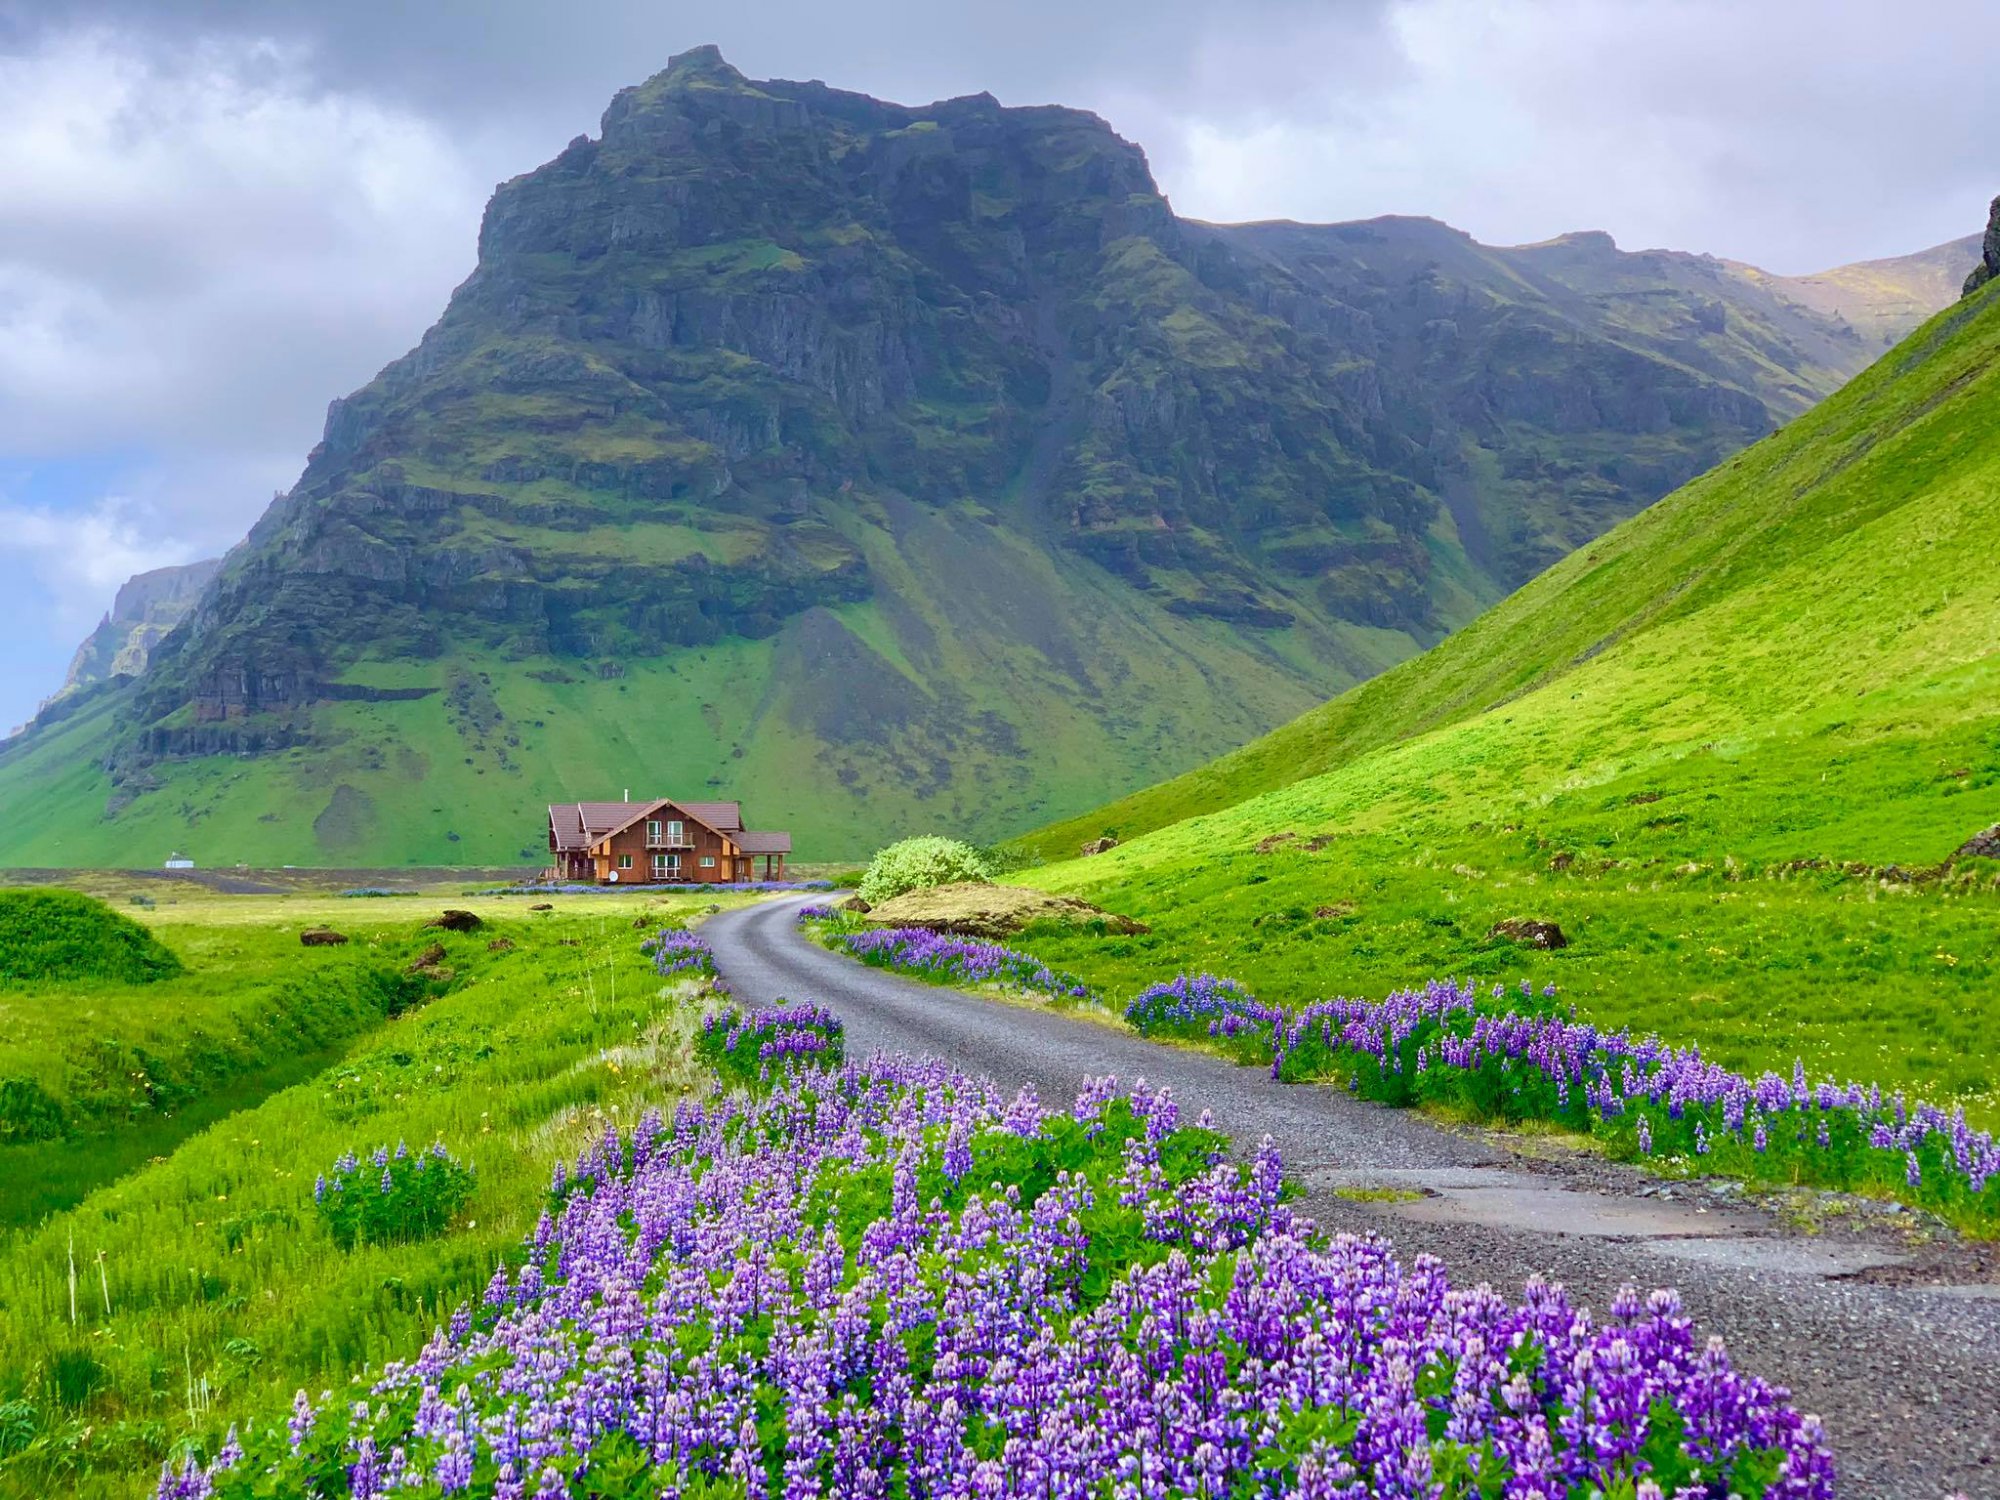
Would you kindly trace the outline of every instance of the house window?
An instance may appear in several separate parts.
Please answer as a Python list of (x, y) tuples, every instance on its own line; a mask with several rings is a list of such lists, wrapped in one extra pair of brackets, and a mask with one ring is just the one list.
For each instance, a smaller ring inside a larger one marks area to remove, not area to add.
[(716, 860), (714, 856), (708, 855), (703, 855), (700, 859), (700, 865), (704, 868), (711, 868), (715, 866)]
[(620, 870), (628, 870), (633, 868), (633, 857), (629, 854), (619, 854), (617, 861), (617, 865)]
[(653, 853), (651, 861), (653, 873), (656, 877), (663, 876), (667, 870), (667, 856), (661, 853)]
[(648, 820), (646, 824), (646, 837), (649, 844), (660, 842), (662, 825), (659, 820)]
[(680, 872), (681, 866), (681, 860), (679, 854), (668, 854), (666, 858), (666, 868), (669, 875), (677, 876)]
[(684, 841), (684, 825), (680, 820), (668, 821), (667, 827), (670, 843), (679, 844)]

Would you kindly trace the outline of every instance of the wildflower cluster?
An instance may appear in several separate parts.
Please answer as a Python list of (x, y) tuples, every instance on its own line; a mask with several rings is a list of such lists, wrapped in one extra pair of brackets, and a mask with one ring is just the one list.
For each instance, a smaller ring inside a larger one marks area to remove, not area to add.
[(289, 1422), (235, 1435), (211, 1462), (162, 1475), (161, 1500), (277, 1494), (549, 1496), (1162, 1497), (1745, 1494), (1783, 1500), (1832, 1497), (1831, 1465), (1817, 1424), (1694, 1333), (1671, 1293), (1621, 1294), (1601, 1322), (1539, 1282), (1518, 1305), (1485, 1288), (1457, 1290), (1429, 1258), (1404, 1269), (1378, 1238), (1319, 1238), (1282, 1206), (1280, 1165), (1268, 1144), (1247, 1167), (1224, 1162), (1214, 1132), (1181, 1126), (1171, 1098), (1099, 1079), (1067, 1110), (1052, 1111), (931, 1062), (895, 1058), (824, 1074), (794, 1071), (768, 1094), (734, 1094), (609, 1134), (580, 1159), (514, 1273), (497, 1270), (478, 1309), (464, 1308), (411, 1361), (387, 1366), (372, 1386), (314, 1403), (301, 1394)]
[(801, 923), (838, 920), (842, 914), (834, 906), (823, 903), (812, 903), (799, 907), (795, 917)]
[(759, 1009), (731, 1009), (706, 1015), (695, 1043), (696, 1056), (711, 1066), (725, 1083), (748, 1084), (780, 1076), (788, 1065), (838, 1066), (844, 1052), (844, 1028), (838, 1017), (825, 1007), (804, 1003)]
[(683, 929), (662, 929), (656, 936), (641, 945), (642, 951), (651, 955), (656, 972), (662, 977), (685, 973), (713, 976), (715, 972), (712, 951), (706, 940), (694, 932)]
[(347, 1152), (335, 1163), (331, 1176), (322, 1174), (315, 1182), (314, 1200), (337, 1245), (348, 1250), (359, 1244), (401, 1243), (440, 1234), (471, 1196), (476, 1182), (473, 1166), (455, 1159), (440, 1140), (425, 1151), (413, 1154), (400, 1141), (393, 1150), (381, 1146), (364, 1159)]
[(1077, 977), (1052, 970), (1036, 957), (998, 944), (915, 928), (878, 928), (852, 932), (831, 932), (828, 941), (869, 965), (915, 974), (940, 984), (994, 984), (1054, 998), (1087, 999), (1091, 992)]
[(1362, 1096), (1392, 1104), (1443, 1102), (1494, 1119), (1548, 1118), (1603, 1136), (1630, 1154), (1698, 1158), (1707, 1169), (1778, 1181), (1806, 1180), (1841, 1189), (1884, 1193), (1927, 1206), (1968, 1225), (2000, 1226), (2000, 1145), (1963, 1116), (1863, 1085), (1808, 1081), (1801, 1063), (1790, 1078), (1768, 1072), (1753, 1078), (1705, 1060), (1698, 1048), (1591, 1026), (1524, 983), (1516, 993), (1439, 981), (1377, 1000), (1330, 998), (1290, 1011), (1260, 1001), (1231, 980), (1187, 975), (1145, 991), (1128, 1008), (1127, 1017), (1140, 1032), (1208, 1038), (1285, 1080), (1338, 1075)]

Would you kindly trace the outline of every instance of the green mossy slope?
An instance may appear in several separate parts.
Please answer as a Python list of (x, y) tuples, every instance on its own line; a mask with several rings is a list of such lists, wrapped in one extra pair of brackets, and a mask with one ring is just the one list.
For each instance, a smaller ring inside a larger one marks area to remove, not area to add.
[[(1109, 854), (1048, 867), (1035, 879), (1152, 923), (1153, 935), (1105, 946), (1042, 944), (1045, 954), (1116, 990), (1189, 966), (1235, 974), (1277, 997), (1380, 990), (1445, 972), (1555, 980), (1594, 1020), (1638, 1024), (1707, 1043), (1734, 1061), (1787, 1067), (1791, 1059), (1957, 1098), (1990, 1117), (2000, 1076), (2000, 898), (1994, 862), (1953, 854), (2000, 815), (2000, 445), (2000, 300), (1988, 293), (1940, 316), (1823, 406), (1563, 562), (1444, 645), (1210, 767), (1036, 836), (1032, 848), (1060, 854), (1109, 829), (1129, 840)], [(1494, 921), (1515, 915), (1559, 920), (1572, 946), (1544, 955), (1487, 935)]]

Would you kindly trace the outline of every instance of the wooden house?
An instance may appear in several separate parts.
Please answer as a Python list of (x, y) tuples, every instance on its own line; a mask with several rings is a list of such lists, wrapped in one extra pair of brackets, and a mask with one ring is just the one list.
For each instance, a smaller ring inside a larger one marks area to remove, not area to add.
[(600, 884), (702, 884), (785, 878), (785, 865), (792, 846), (788, 832), (744, 830), (739, 802), (679, 801), (665, 797), (651, 801), (585, 802), (551, 805), (548, 809), (548, 844), (552, 863), (545, 876), (556, 881), (588, 881)]

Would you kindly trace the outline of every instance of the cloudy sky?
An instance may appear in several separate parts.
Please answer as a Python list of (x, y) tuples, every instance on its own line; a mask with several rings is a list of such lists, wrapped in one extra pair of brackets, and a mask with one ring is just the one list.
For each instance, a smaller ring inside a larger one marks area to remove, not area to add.
[(13, 616), (0, 645), (0, 732), (33, 711), (126, 575), (222, 551), (297, 473), (332, 397), (352, 389), (413, 343), (470, 267), (478, 215), (493, 182), (538, 164), (595, 123), (611, 92), (708, 40), (751, 76), (812, 77), (911, 103), (987, 89), (1007, 102), (1090, 106), (1144, 146), (1177, 209), (1202, 218), (1342, 219), (1392, 212), (1434, 214), (1495, 243), (1603, 227), (1625, 244), (1709, 251), (1792, 273), (1916, 249), (1973, 231), (2000, 182), (2000, 116), (1979, 0), (1140, 0), (1031, 0), (956, 6), (932, 0), (564, 0), (0, 0), (0, 568)]

